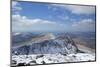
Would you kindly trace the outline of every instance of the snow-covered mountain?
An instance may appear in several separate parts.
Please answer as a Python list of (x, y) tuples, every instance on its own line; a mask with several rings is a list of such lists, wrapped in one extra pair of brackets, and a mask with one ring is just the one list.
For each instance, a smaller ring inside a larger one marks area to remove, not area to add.
[(53, 33), (49, 33), (38, 37), (32, 38), (30, 38), (32, 39), (24, 42), (14, 43), (18, 46), (13, 47), (12, 50), (13, 54), (17, 54), (16, 53), (20, 55), (31, 54), (53, 54), (57, 53), (66, 54), (77, 53), (78, 49), (77, 47), (72, 40), (71, 38), (70, 40), (69, 35), (67, 38), (67, 34), (65, 38), (65, 36), (61, 36), (57, 37), (52, 34)]
[(80, 51), (80, 49), (81, 47), (83, 48), (81, 49), (86, 51), (82, 46), (80, 47), (77, 47), (77, 46), (71, 38), (71, 37), (66, 34), (67, 33), (61, 34), (57, 36), (52, 33), (43, 34), (39, 34), (25, 33), (21, 33), (19, 34), (20, 33), (13, 35), (12, 52), (12, 65), (19, 66), (29, 65), (42, 64), (56, 63), (69, 62), (73, 62), (88, 61), (95, 61), (95, 53), (90, 53), (82, 51)]

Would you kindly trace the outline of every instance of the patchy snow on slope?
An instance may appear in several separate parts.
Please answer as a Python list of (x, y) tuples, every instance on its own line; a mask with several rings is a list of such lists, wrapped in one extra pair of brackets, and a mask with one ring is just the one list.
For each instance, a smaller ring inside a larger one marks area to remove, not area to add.
[(15, 36), (22, 34), (19, 32), (17, 32), (12, 34)]
[(87, 61), (95, 61), (95, 54), (83, 53), (79, 53), (75, 54), (64, 55), (60, 54), (42, 54), (28, 55), (13, 55), (12, 58), (13, 61), (16, 61), (16, 63), (14, 64), (18, 65), (19, 63), (23, 63), (32, 65), (37, 64), (42, 64), (55, 63), (69, 62), (74, 62)]

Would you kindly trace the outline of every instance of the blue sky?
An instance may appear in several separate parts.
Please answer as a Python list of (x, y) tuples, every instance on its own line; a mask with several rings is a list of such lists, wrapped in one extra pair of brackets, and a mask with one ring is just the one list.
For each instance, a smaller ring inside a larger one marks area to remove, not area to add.
[(23, 32), (42, 31), (46, 32), (44, 31), (64, 31), (68, 32), (71, 31), (69, 32), (76, 31), (90, 31), (88, 32), (93, 31), (91, 32), (95, 31), (95, 7), (93, 6), (86, 6), (76, 5), (72, 5), (56, 4), (52, 4), (42, 3), (26, 2), (17, 1), (13, 1), (12, 4), (12, 31), (17, 32)]

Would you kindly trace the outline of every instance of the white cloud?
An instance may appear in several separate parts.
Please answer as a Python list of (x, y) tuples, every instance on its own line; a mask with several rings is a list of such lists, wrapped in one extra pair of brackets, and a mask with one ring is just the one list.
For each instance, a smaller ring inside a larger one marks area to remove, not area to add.
[[(55, 16), (55, 17), (61, 20), (68, 20), (69, 18), (69, 16), (65, 15), (65, 12), (67, 11), (62, 12), (58, 14), (58, 11), (56, 10), (60, 10), (56, 7), (53, 7), (52, 5), (56, 6), (54, 5), (56, 4), (51, 4), (51, 6), (49, 5), (48, 4), (48, 9), (52, 10), (53, 12), (54, 10)], [(49, 18), (54, 18), (54, 16), (49, 16)], [(57, 14), (59, 15), (56, 15)]]
[(64, 20), (68, 20), (70, 18), (68, 16), (60, 15), (56, 17), (60, 18), (58, 19)]
[(95, 31), (95, 21), (94, 21), (91, 19), (84, 19), (78, 22), (74, 22), (72, 25), (72, 28), (77, 31)]
[[(48, 4), (48, 9), (52, 9), (53, 11), (57, 11), (57, 8), (56, 7), (52, 7), (49, 5)], [(51, 5), (53, 5), (52, 3)]]
[(95, 7), (91, 6), (79, 6), (75, 5), (77, 6), (73, 5), (74, 6), (71, 5), (67, 7), (72, 13), (79, 14), (91, 14), (95, 13)]
[(72, 26), (66, 25), (68, 24), (63, 24), (52, 21), (40, 19), (39, 18), (35, 19), (34, 17), (34, 19), (30, 19), (25, 16), (22, 16), (18, 14), (16, 15), (12, 15), (12, 30), (14, 31), (18, 30), (16, 31), (63, 31), (67, 30), (72, 31), (95, 31), (95, 21), (91, 19), (84, 19), (80, 21), (76, 22), (73, 23)]
[(12, 9), (14, 12), (18, 12), (19, 11), (23, 9), (19, 6), (20, 4), (16, 1), (12, 1)]
[(16, 6), (18, 3), (19, 2), (13, 1), (12, 2), (12, 7)]
[(18, 22), (16, 23), (22, 24), (28, 26), (34, 24), (52, 24), (50, 25), (58, 24), (56, 22), (46, 21), (48, 20), (36, 19), (30, 19), (25, 16), (23, 16), (16, 14), (18, 15), (12, 15), (12, 18), (13, 22)]
[(51, 6), (60, 7), (70, 11), (75, 14), (91, 14), (95, 13), (95, 7), (93, 6), (88, 6), (76, 5), (63, 5), (55, 4), (51, 4)]
[(39, 19), (30, 19), (25, 16), (23, 16), (16, 14), (18, 15), (12, 15), (12, 29), (14, 30), (18, 29), (16, 30), (27, 30), (25, 31), (30, 30), (55, 30), (59, 29), (58, 30), (62, 28), (57, 28), (62, 26), (62, 24), (59, 24), (55, 22), (47, 20)]

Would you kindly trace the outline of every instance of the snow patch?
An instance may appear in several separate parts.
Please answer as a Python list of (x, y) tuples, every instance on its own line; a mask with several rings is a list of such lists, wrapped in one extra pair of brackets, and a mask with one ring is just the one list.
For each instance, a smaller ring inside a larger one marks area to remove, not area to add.
[(95, 61), (95, 54), (83, 53), (79, 53), (75, 54), (64, 55), (60, 54), (45, 54), (41, 55), (43, 54), (28, 55), (14, 55), (12, 56), (12, 60), (16, 61), (16, 65), (20, 64), (18, 63), (23, 63), (32, 65), (37, 64), (42, 64), (46, 63), (44, 64), (52, 63), (56, 63), (69, 62), (74, 62), (87, 61)]

